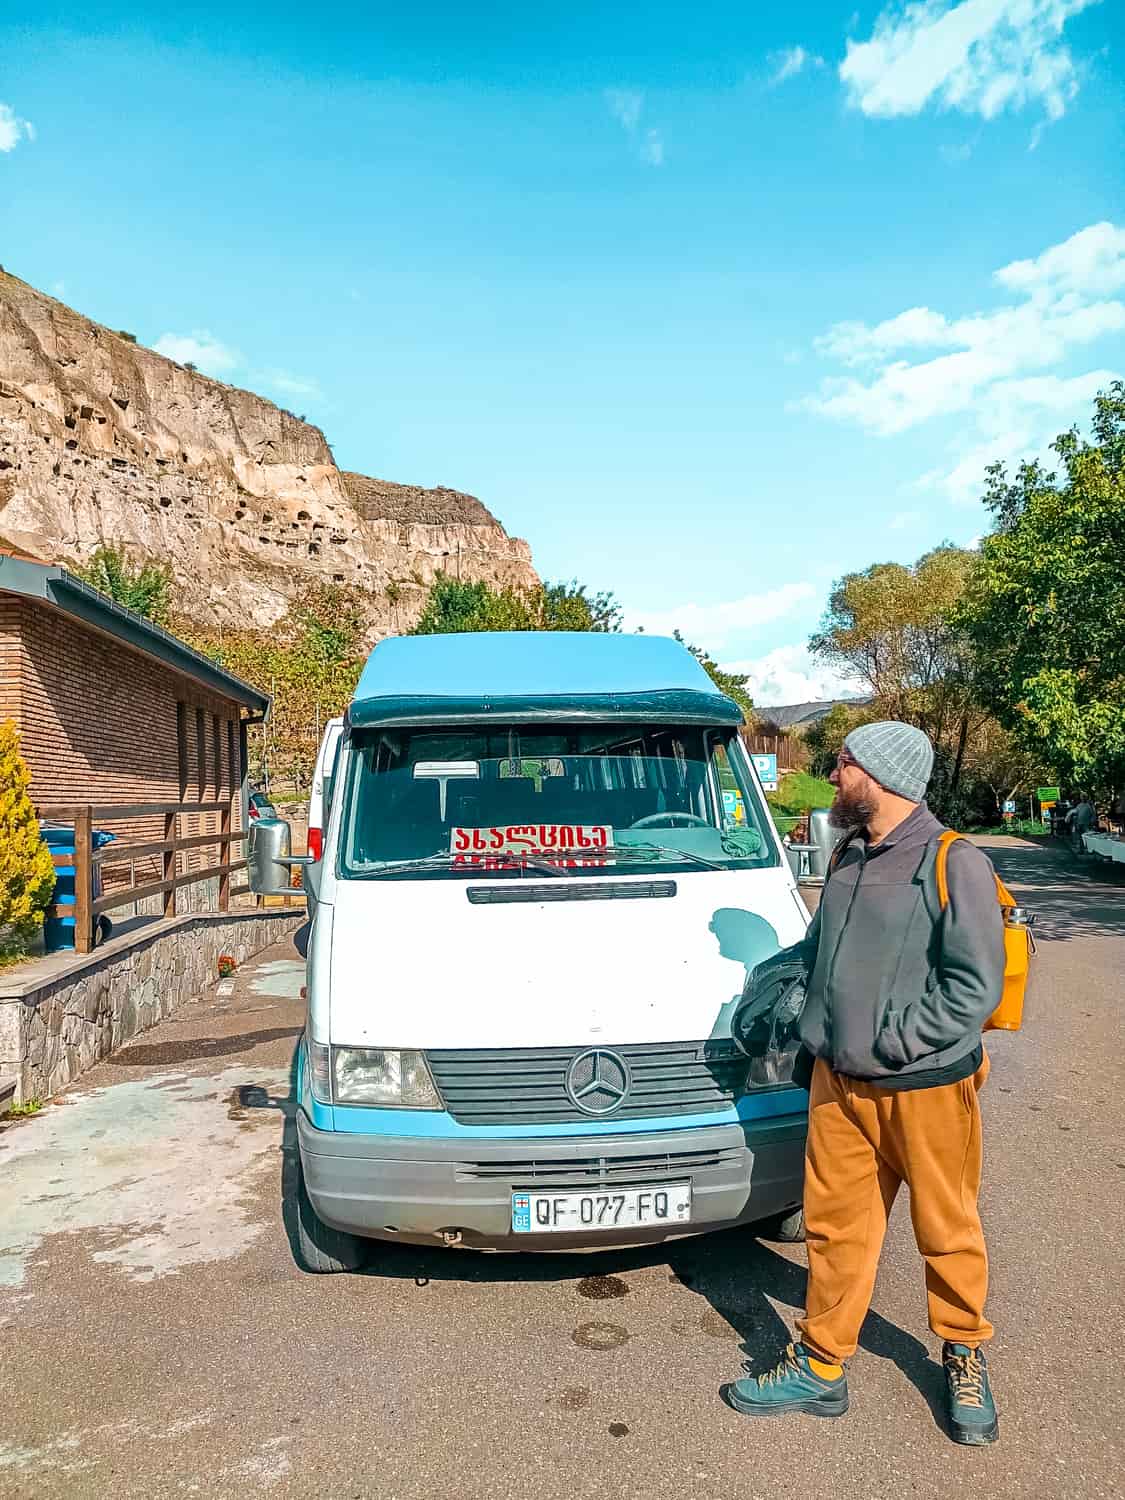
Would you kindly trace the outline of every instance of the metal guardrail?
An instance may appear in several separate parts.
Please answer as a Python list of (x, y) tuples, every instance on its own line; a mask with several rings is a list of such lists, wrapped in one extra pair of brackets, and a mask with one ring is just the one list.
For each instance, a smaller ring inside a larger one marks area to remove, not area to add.
[[(163, 916), (174, 917), (176, 890), (219, 877), (219, 911), (228, 911), (232, 892), (231, 875), (247, 868), (246, 860), (231, 861), (232, 845), (246, 841), (248, 832), (232, 830), (232, 802), (47, 805), (38, 808), (39, 819), (74, 823), (76, 848), (73, 856), (55, 856), (56, 865), (75, 869), (75, 898), (73, 910), (76, 952), (85, 953), (93, 951), (96, 919), (106, 912), (158, 895), (163, 896)], [(91, 846), (94, 822), (120, 822), (162, 816), (164, 820), (164, 839), (137, 844), (116, 842), (95, 851)], [(95, 899), (94, 872), (98, 865), (107, 862), (128, 861), (133, 873), (129, 884)], [(179, 873), (179, 852), (216, 845), (223, 852), (220, 862), (194, 872)], [(178, 820), (183, 815), (219, 813), (221, 827), (215, 832), (179, 837)], [(158, 855), (162, 857), (161, 879), (135, 884), (135, 859)], [(47, 916), (68, 917), (73, 913), (69, 906), (49, 906)]]

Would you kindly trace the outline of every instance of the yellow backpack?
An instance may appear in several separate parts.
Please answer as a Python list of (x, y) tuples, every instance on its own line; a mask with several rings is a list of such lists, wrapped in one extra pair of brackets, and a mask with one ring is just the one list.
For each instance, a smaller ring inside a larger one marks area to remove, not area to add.
[[(1021, 1028), (1024, 999), (1029, 975), (1030, 957), (1035, 951), (1031, 930), (1026, 920), (1011, 921), (1012, 914), (1022, 912), (1019, 903), (999, 877), (995, 875), (997, 895), (1004, 921), (1004, 937), (1006, 957), (1002, 996), (999, 1005), (985, 1024), (983, 1030), (998, 1029), (1017, 1032)], [(940, 837), (934, 866), (940, 907), (944, 911), (949, 901), (947, 870), (948, 852), (953, 843), (964, 836), (948, 829)]]

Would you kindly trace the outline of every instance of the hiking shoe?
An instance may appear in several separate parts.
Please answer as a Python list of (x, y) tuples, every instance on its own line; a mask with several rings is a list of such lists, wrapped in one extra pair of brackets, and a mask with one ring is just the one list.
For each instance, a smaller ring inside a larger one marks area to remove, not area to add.
[(946, 1384), (947, 1413), (952, 1436), (959, 1443), (969, 1445), (987, 1445), (996, 1441), (999, 1434), (998, 1418), (990, 1387), (984, 1352), (965, 1345), (946, 1342), (943, 1349), (943, 1362)]
[(757, 1377), (745, 1377), (731, 1384), (726, 1393), (731, 1406), (740, 1413), (755, 1416), (774, 1416), (795, 1412), (834, 1417), (843, 1415), (849, 1409), (846, 1375), (829, 1380), (818, 1376), (809, 1365), (809, 1352), (801, 1343), (790, 1344), (774, 1369)]

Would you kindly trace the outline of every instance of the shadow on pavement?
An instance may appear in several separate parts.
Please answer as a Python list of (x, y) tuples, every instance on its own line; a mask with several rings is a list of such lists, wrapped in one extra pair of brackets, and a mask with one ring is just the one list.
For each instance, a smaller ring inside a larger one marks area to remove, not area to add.
[(180, 1063), (240, 1054), (260, 1045), (292, 1037), (296, 1028), (289, 1026), (227, 1036), (186, 1038), (160, 1043), (132, 1045), (103, 1060), (107, 1066), (127, 1068)]
[[(356, 1274), (366, 1279), (413, 1280), (422, 1296), (429, 1281), (518, 1286), (527, 1283), (575, 1283), (578, 1294), (598, 1303), (628, 1294), (626, 1283), (614, 1281), (620, 1272), (666, 1266), (670, 1277), (708, 1304), (696, 1320), (697, 1327), (720, 1338), (736, 1332), (747, 1366), (757, 1372), (773, 1365), (793, 1334), (772, 1303), (803, 1307), (807, 1272), (759, 1240), (748, 1227), (651, 1247), (551, 1255), (432, 1248), (373, 1241), (371, 1264)], [(944, 1431), (942, 1370), (922, 1342), (873, 1311), (864, 1322), (859, 1345), (864, 1351), (893, 1362), (925, 1399), (937, 1425)], [(240, 1091), (243, 1107), (278, 1109), (285, 1115), (280, 1186), (283, 1225), (294, 1261), (300, 1268), (297, 1229), (297, 1050), (291, 1062), (289, 1099), (274, 1098), (258, 1087)], [(673, 1331), (687, 1332), (687, 1324), (673, 1326)]]
[(1037, 917), (1035, 935), (1055, 941), (1069, 941), (1080, 938), (1125, 936), (1125, 866), (1106, 865), (1072, 855), (1064, 848), (1029, 846), (997, 848), (987, 850), (1003, 880), (1014, 887)]

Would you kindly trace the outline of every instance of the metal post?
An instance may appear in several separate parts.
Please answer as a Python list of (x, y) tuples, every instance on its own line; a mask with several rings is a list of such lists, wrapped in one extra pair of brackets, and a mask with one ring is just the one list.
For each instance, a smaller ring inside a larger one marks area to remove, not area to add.
[(75, 933), (75, 948), (78, 953), (89, 953), (93, 946), (93, 922), (91, 909), (93, 897), (92, 834), (92, 809), (89, 805), (76, 809), (75, 820), (75, 898), (74, 911)]

